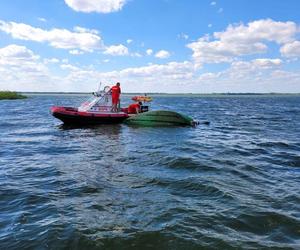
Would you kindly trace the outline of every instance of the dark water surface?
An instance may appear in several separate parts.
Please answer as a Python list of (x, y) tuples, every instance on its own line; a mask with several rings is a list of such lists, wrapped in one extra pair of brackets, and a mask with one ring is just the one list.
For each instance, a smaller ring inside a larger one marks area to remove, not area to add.
[(82, 96), (33, 96), (26, 100), (0, 101), (0, 249), (289, 249), (300, 249), (300, 96), (174, 97), (156, 97), (153, 104), (156, 108), (176, 110), (190, 115), (197, 119), (211, 121), (210, 126), (162, 128), (139, 128), (122, 125), (112, 125), (73, 129), (60, 126), (60, 122), (50, 115), (49, 108), (52, 104), (75, 105), (82, 100)]

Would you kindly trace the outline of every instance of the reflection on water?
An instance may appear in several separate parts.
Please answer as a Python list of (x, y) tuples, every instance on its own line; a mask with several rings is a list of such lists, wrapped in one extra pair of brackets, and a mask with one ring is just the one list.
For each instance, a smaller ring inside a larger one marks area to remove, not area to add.
[[(300, 101), (300, 97), (160, 97), (154, 98), (153, 106), (175, 110), (185, 113), (201, 121), (210, 121), (210, 126), (161, 128), (141, 127), (132, 127), (124, 125), (109, 125), (81, 127), (72, 127), (63, 125), (49, 114), (49, 107), (58, 102), (64, 105), (80, 102), (80, 96), (34, 96), (30, 99), (13, 102), (0, 102), (0, 196), (0, 249), (42, 248), (63, 249), (218, 249), (269, 249), (284, 248), (297, 249), (300, 244), (300, 197), (299, 193), (300, 157)], [(27, 106), (36, 108), (28, 112)]]

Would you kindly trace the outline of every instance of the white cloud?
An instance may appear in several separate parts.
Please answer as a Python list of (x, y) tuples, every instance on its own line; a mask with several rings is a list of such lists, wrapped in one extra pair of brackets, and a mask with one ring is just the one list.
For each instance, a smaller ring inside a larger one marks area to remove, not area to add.
[(146, 54), (150, 56), (151, 55), (153, 54), (153, 50), (151, 49), (147, 49), (146, 52)]
[(61, 61), (59, 59), (55, 58), (47, 58), (45, 59), (44, 60), (45, 65), (46, 64), (51, 63), (58, 63)]
[(126, 43), (127, 41), (127, 45), (128, 44), (132, 43), (134, 41), (131, 39), (127, 39)]
[(297, 25), (293, 22), (284, 22), (274, 21), (270, 19), (262, 19), (264, 20), (259, 20), (251, 22), (246, 25), (242, 24), (238, 25), (229, 25), (224, 32), (218, 32), (214, 33), (214, 37), (224, 42), (233, 42), (240, 43), (240, 42), (244, 43), (266, 41), (273, 41), (279, 44), (286, 43), (294, 40), (294, 37), (297, 31)]
[[(192, 82), (195, 72), (192, 62), (173, 62), (166, 64), (154, 64), (141, 67), (127, 68), (119, 71), (101, 72), (90, 70), (71, 70), (68, 76), (66, 77), (68, 81), (72, 82), (77, 85), (81, 85), (81, 83), (86, 83), (87, 79), (91, 82), (98, 82), (100, 78), (102, 82), (109, 83), (119, 81), (121, 82), (122, 89), (127, 92), (152, 91), (169, 91), (174, 92), (177, 88), (181, 89), (186, 82)], [(83, 91), (91, 91), (91, 86), (85, 86)]]
[(215, 32), (212, 37), (206, 36), (201, 38), (197, 41), (187, 45), (188, 48), (192, 49), (193, 53), (193, 57), (197, 65), (200, 66), (204, 63), (211, 63), (230, 62), (236, 58), (245, 55), (264, 53), (267, 51), (267, 46), (264, 42), (275, 42), (278, 44), (286, 43), (294, 40), (295, 35), (297, 32), (297, 25), (293, 22), (277, 22), (270, 19), (260, 20), (248, 23), (247, 25), (242, 24), (236, 25), (229, 25), (225, 31), (221, 32)]
[(280, 68), (282, 63), (280, 59), (261, 58), (250, 61), (234, 61), (227, 70), (214, 73), (209, 72), (199, 75), (197, 70), (192, 62), (187, 61), (183, 62), (172, 62), (165, 64), (151, 64), (147, 66), (128, 68), (118, 71), (101, 72), (92, 70), (71, 70), (66, 79), (78, 86), (85, 86), (84, 91), (90, 91), (90, 86), (83, 85), (88, 79), (92, 82), (102, 81), (107, 83), (120, 81), (123, 89), (129, 92), (154, 92), (210, 92), (295, 92), (300, 91), (299, 81), (300, 79), (300, 73), (285, 71)]
[(262, 53), (266, 51), (267, 47), (261, 43), (245, 44), (239, 43), (241, 44), (228, 43), (220, 41), (206, 41), (203, 39), (201, 39), (196, 42), (186, 45), (193, 50), (193, 57), (196, 63), (200, 65), (204, 63), (212, 63), (231, 62), (234, 58), (234, 57), (242, 55), (258, 53)]
[(212, 26), (212, 24), (208, 24), (208, 27), (211, 28)]
[(0, 64), (5, 65), (14, 65), (26, 63), (26, 61), (29, 62), (37, 61), (39, 58), (39, 56), (35, 55), (32, 51), (28, 49), (24, 46), (14, 45), (16, 44), (12, 44), (0, 49)]
[(290, 58), (300, 58), (300, 41), (294, 41), (290, 43), (288, 43), (286, 44), (281, 47), (280, 50), (282, 56)]
[(128, 0), (65, 0), (65, 3), (71, 8), (76, 11), (80, 12), (84, 12), (88, 13), (93, 12), (103, 13), (107, 13), (119, 11), (121, 10), (127, 1)]
[(278, 59), (260, 58), (262, 59), (256, 59), (249, 61), (236, 61), (232, 62), (230, 68), (222, 72), (223, 76), (222, 77), (226, 76), (233, 80), (233, 81), (244, 80), (252, 81), (252, 84), (255, 84), (255, 77), (256, 77), (271, 71), (280, 68), (282, 64), (282, 60)]
[(39, 17), (38, 20), (42, 22), (46, 22), (47, 20), (45, 18)]
[(94, 29), (90, 29), (78, 26), (75, 26), (74, 29), (75, 32), (82, 33), (89, 33), (98, 35), (99, 33), (99, 31)]
[(117, 45), (114, 45), (110, 46), (105, 49), (104, 54), (106, 54), (114, 56), (124, 56), (129, 54), (128, 48), (125, 46), (121, 44)]
[(165, 64), (153, 64), (148, 66), (132, 68), (128, 68), (120, 71), (120, 75), (123, 77), (147, 77), (159, 79), (162, 77), (164, 78), (175, 79), (189, 79), (192, 75), (194, 71), (194, 68), (191, 62), (186, 61), (184, 62), (172, 62)]
[(278, 67), (282, 65), (282, 60), (280, 59), (274, 59), (262, 58), (260, 59), (256, 59), (252, 60), (252, 63), (256, 66), (258, 67), (267, 69), (270, 68)]
[(209, 4), (212, 6), (216, 5), (216, 2), (214, 1)]
[(253, 75), (258, 73), (262, 71), (277, 69), (281, 67), (282, 63), (281, 59), (260, 58), (258, 59), (254, 59), (250, 61), (235, 61), (231, 63), (230, 68), (224, 71), (227, 74), (231, 75), (232, 79), (237, 78), (235, 79), (242, 78), (246, 75), (250, 77)]
[(46, 66), (46, 61), (55, 63), (59, 61), (54, 58), (50, 59), (42, 59), (32, 51), (23, 46), (14, 45), (10, 45), (0, 49), (0, 88), (5, 89), (7, 85), (12, 90), (22, 90), (28, 91), (32, 90), (45, 91), (92, 91), (99, 79), (103, 82), (108, 83), (119, 81), (121, 82), (123, 90), (127, 92), (153, 92), (260, 92), (295, 92), (300, 91), (300, 73), (287, 71), (281, 69), (282, 62), (281, 59), (261, 58), (248, 61), (233, 61), (228, 69), (218, 72), (207, 72), (199, 75), (199, 71), (195, 67), (194, 63), (189, 61), (179, 62), (172, 62), (164, 64), (151, 64), (146, 66), (127, 68), (117, 71), (101, 72), (90, 66), (84, 66), (73, 65), (64, 60), (58, 60), (63, 63), (59, 67), (64, 70), (63, 76), (56, 75), (55, 71), (50, 71)]
[(48, 69), (44, 64), (40, 62), (40, 57), (24, 46), (14, 45), (16, 44), (12, 44), (0, 49), (0, 72), (1, 70), (0, 78), (0, 89), (8, 89), (7, 86), (9, 87), (9, 90), (16, 90), (30, 86), (36, 85), (36, 83), (44, 83), (49, 78), (49, 74)]
[[(33, 27), (29, 25), (21, 23), (10, 22), (0, 21), (0, 30), (1, 30), (9, 34), (14, 38), (17, 39), (33, 41), (43, 43), (47, 43), (55, 48), (68, 49), (70, 54), (77, 55), (83, 54), (85, 52), (92, 52), (95, 50), (103, 50), (103, 53), (116, 56), (121, 56), (130, 55), (127, 47), (121, 44), (104, 47), (103, 42), (97, 30), (85, 28), (77, 26), (71, 31), (64, 29), (58, 29), (44, 30), (40, 28)], [(137, 53), (132, 53), (131, 56), (137, 57), (141, 57), (141, 54)], [(127, 43), (131, 43), (133, 41), (128, 38)]]
[(63, 64), (59, 66), (61, 67), (60, 68), (64, 69), (62, 70), (78, 71), (81, 69), (73, 65), (69, 64)]
[(155, 57), (162, 59), (164, 59), (170, 57), (170, 53), (168, 51), (164, 50), (162, 50), (158, 51), (155, 55)]
[(33, 41), (38, 42), (46, 42), (50, 45), (56, 48), (69, 49), (79, 49), (83, 51), (87, 51), (91, 52), (95, 49), (99, 49), (103, 46), (102, 43), (101, 37), (89, 30), (79, 27), (75, 27), (75, 33), (65, 29), (58, 29), (44, 30), (40, 28), (36, 28), (29, 25), (23, 23), (7, 22), (0, 20), (0, 30), (11, 35), (13, 38), (17, 39)]
[(201, 89), (207, 92), (284, 92), (300, 92), (300, 87), (299, 83), (300, 79), (300, 72), (287, 71), (281, 70), (282, 61), (278, 59), (261, 58), (263, 59), (256, 59), (249, 61), (235, 61), (231, 63), (230, 67), (225, 70), (214, 73), (211, 72), (202, 74), (195, 81), (201, 83)]
[(153, 50), (151, 49), (147, 49), (146, 52), (146, 54), (150, 56), (151, 55), (153, 54)]
[[(8, 86), (13, 90), (66, 91), (91, 91), (94, 87), (94, 83), (101, 81), (109, 83), (120, 81), (125, 92), (149, 91), (172, 92), (285, 92), (300, 92), (300, 74), (297, 70), (291, 71), (284, 70), (283, 64), (287, 61), (279, 58), (266, 58), (260, 54), (257, 59), (247, 60), (242, 56), (263, 53), (267, 51), (269, 42), (276, 43), (282, 56), (289, 58), (300, 57), (300, 41), (295, 40), (297, 29), (296, 24), (292, 22), (276, 22), (268, 19), (251, 22), (247, 24), (229, 25), (224, 31), (205, 36), (187, 45), (192, 51), (194, 60), (182, 62), (172, 62), (164, 64), (150, 64), (146, 66), (128, 68), (106, 72), (97, 71), (94, 67), (77, 64), (73, 65), (69, 63), (67, 59), (47, 58), (43, 59), (26, 47), (13, 44), (0, 49), (0, 88), (2, 89)], [(9, 30), (8, 33), (26, 40), (30, 40), (51, 43), (54, 38), (49, 34), (52, 30), (47, 31), (29, 26), (25, 33), (22, 26), (11, 27), (12, 23), (0, 22), (0, 30)], [(132, 54), (125, 45), (100, 46), (104, 54), (115, 55), (142, 56), (137, 52)], [(218, 63), (220, 62), (228, 62), (228, 68), (219, 72), (205, 72), (206, 69), (199, 71), (198, 66), (207, 63)], [(98, 36), (97, 31), (76, 26), (71, 33), (78, 34), (89, 34)], [(80, 46), (68, 49), (70, 53), (77, 54), (84, 51)], [(157, 52), (155, 56), (161, 53), (160, 57), (165, 58), (171, 54), (167, 51), (162, 50)], [(153, 50), (149, 48), (142, 54), (153, 55)], [(109, 58), (100, 62), (109, 62)], [(65, 71), (57, 71), (58, 67)]]

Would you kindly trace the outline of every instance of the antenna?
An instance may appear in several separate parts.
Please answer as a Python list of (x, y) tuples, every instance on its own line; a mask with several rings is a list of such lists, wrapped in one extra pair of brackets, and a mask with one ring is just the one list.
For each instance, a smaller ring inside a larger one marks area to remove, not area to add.
[(100, 80), (100, 84), (99, 82), (97, 90), (96, 92), (93, 92), (93, 95), (99, 97), (101, 94), (101, 87), (102, 83)]
[(101, 91), (101, 87), (102, 83), (100, 80), (100, 84), (99, 82), (97, 92), (100, 92)]

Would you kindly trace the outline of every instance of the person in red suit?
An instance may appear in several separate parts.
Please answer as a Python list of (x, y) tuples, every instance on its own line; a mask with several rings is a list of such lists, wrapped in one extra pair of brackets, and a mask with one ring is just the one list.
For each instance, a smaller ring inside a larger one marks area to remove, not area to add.
[(141, 109), (141, 102), (136, 102), (138, 103), (134, 103), (128, 106), (128, 114), (135, 114), (140, 113)]
[(111, 88), (112, 100), (112, 112), (118, 112), (118, 103), (119, 105), (121, 90), (119, 81), (118, 83), (117, 81), (116, 85)]

